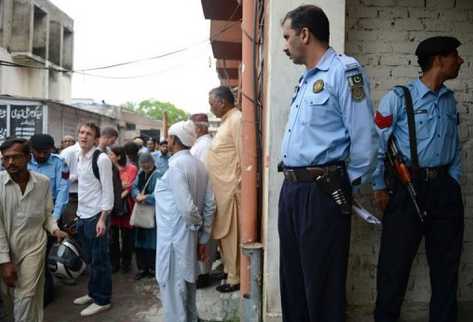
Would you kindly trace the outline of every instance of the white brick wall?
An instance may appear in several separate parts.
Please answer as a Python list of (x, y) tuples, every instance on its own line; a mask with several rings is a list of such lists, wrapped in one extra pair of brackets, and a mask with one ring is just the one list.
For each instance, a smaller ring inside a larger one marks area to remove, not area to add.
[[(438, 35), (451, 35), (457, 37), (463, 44), (458, 50), (465, 61), (457, 80), (447, 82), (448, 86), (455, 91), (461, 119), (460, 134), (463, 147), (463, 165), (464, 171), (462, 182), (465, 207), (465, 241), (460, 273), (459, 300), (464, 301), (473, 301), (473, 0), (347, 0), (347, 30), (346, 53), (358, 58), (364, 64), (370, 79), (373, 96), (376, 106), (384, 93), (394, 85), (401, 84), (417, 76), (419, 71), (416, 58), (413, 53), (418, 43), (428, 37)], [(372, 304), (375, 300), (375, 283), (380, 234), (380, 229), (363, 223), (354, 217), (353, 222), (351, 255), (350, 259), (348, 289), (348, 299), (351, 304)], [(416, 302), (428, 302), (430, 295), (428, 268), (425, 257), (424, 245), (422, 244), (412, 270), (406, 300)], [(366, 199), (365, 203), (372, 202)]]

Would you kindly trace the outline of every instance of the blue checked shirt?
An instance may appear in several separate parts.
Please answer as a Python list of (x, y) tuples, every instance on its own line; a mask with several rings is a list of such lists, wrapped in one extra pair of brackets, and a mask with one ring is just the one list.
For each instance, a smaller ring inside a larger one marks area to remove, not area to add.
[(29, 170), (45, 175), (50, 179), (50, 185), (54, 203), (53, 216), (57, 221), (61, 216), (65, 207), (69, 200), (69, 179), (68, 181), (69, 172), (68, 168), (63, 159), (59, 155), (51, 154), (48, 160), (44, 163), (37, 163), (32, 154), (31, 160), (28, 165)]
[(360, 65), (354, 58), (337, 53), (330, 47), (315, 68), (304, 72), (294, 94), (282, 143), (282, 151), (281, 158), (285, 166), (292, 167), (300, 167), (314, 165), (321, 165), (337, 161), (345, 161), (347, 165), (347, 170), (351, 181), (359, 179), (366, 182), (366, 177), (375, 158), (376, 147), (375, 143), (376, 139), (373, 117), (373, 111), (368, 80)]
[[(461, 161), (458, 128), (458, 116), (453, 92), (443, 85), (437, 92), (433, 92), (419, 79), (418, 79), (407, 84), (411, 94), (415, 116), (417, 149), (418, 149), (419, 167), (433, 167), (449, 165), (449, 173), (458, 182), (461, 174)], [(384, 159), (388, 140), (392, 134), (406, 163), (411, 164), (407, 115), (405, 108), (405, 99), (401, 88), (395, 87), (382, 98), (376, 117), (377, 131), (380, 137), (377, 166), (373, 176), (373, 189), (380, 190), (385, 188), (384, 175)]]

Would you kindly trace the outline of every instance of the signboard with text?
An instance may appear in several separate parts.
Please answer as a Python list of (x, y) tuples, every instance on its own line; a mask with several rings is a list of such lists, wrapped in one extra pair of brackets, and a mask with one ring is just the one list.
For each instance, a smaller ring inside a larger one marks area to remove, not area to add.
[(29, 139), (29, 138), (36, 133), (43, 133), (43, 105), (10, 105), (10, 135), (12, 136)]

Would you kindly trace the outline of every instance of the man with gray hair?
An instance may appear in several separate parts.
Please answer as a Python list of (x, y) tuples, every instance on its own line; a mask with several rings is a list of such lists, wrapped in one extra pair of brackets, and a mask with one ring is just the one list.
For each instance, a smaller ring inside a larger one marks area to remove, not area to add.
[(197, 263), (198, 259), (205, 260), (207, 256), (207, 245), (210, 235), (215, 208), (214, 197), (206, 170), (203, 164), (191, 155), (189, 151), (195, 140), (194, 126), (192, 121), (180, 121), (169, 128), (168, 142), (169, 150), (172, 155), (169, 161), (169, 169), (157, 182), (155, 190), (157, 230), (157, 246), (156, 275), (161, 291), (165, 322), (197, 322), (196, 293)]
[(217, 209), (212, 234), (213, 238), (219, 241), (224, 267), (224, 271), (227, 275), (226, 279), (222, 284), (217, 286), (217, 291), (225, 293), (239, 290), (240, 280), (240, 259), (239, 236), (239, 216), (241, 200), (241, 125), (241, 113), (235, 106), (235, 100), (231, 88), (221, 86), (211, 90), (209, 94), (209, 103), (213, 114), (222, 120), (208, 152), (207, 161), (207, 167), (215, 194)]

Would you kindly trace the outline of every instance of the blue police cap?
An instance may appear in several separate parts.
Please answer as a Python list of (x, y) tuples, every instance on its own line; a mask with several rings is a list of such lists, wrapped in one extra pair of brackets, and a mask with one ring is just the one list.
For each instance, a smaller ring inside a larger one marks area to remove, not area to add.
[(435, 37), (427, 38), (419, 43), (415, 52), (415, 55), (419, 57), (429, 57), (437, 55), (442, 55), (450, 53), (457, 49), (461, 44), (459, 40), (453, 37), (443, 36), (437, 36)]

